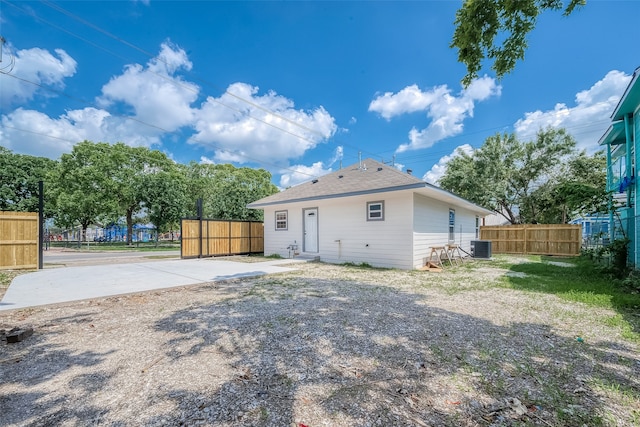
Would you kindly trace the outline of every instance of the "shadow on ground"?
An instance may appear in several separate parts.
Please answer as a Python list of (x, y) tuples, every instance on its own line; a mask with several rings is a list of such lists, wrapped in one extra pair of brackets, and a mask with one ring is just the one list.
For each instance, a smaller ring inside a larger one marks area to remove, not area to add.
[[(224, 382), (208, 395), (172, 389), (183, 414), (193, 407), (200, 408), (185, 419), (177, 419), (168, 414), (149, 420), (155, 423), (196, 422), (217, 425), (288, 425), (292, 423), (344, 425), (487, 425), (498, 422), (502, 425), (584, 425), (612, 417), (590, 385), (593, 381), (639, 392), (640, 362), (630, 349), (613, 343), (592, 345), (559, 335), (545, 325), (526, 323), (498, 326), (481, 319), (431, 307), (423, 296), (353, 281), (338, 288), (333, 281), (299, 281), (295, 283), (273, 281), (263, 288), (255, 287), (245, 298), (226, 304), (215, 304), (176, 312), (155, 323), (158, 330), (173, 333), (174, 338), (166, 342), (167, 355), (175, 359), (207, 352), (220, 354), (237, 373), (233, 380)], [(256, 311), (257, 300), (264, 306)]]
[[(8, 364), (0, 360), (0, 412), (6, 425), (54, 425), (58, 424), (271, 426), (316, 425), (356, 426), (367, 425), (399, 426), (414, 425), (472, 426), (483, 425), (564, 425), (631, 424), (634, 408), (612, 408), (594, 385), (640, 393), (640, 361), (632, 349), (615, 342), (579, 342), (535, 321), (498, 325), (483, 319), (430, 306), (428, 296), (358, 281), (323, 280), (281, 276), (269, 277), (235, 282), (227, 286), (206, 285), (192, 288), (193, 305), (158, 316), (139, 330), (157, 340), (167, 366), (162, 385), (150, 382), (121, 398), (135, 413), (135, 418), (125, 418), (100, 395), (106, 384), (119, 384), (125, 376), (138, 375), (144, 381), (139, 367), (127, 370), (117, 354), (122, 343), (111, 335), (113, 352), (76, 352), (72, 336), (67, 346), (49, 342), (56, 332), (45, 328), (19, 349), (20, 361)], [(196, 375), (206, 379), (194, 387), (171, 386), (187, 373), (176, 367), (192, 366)], [(50, 323), (89, 322), (95, 313), (87, 312), (70, 317), (54, 319)], [(40, 384), (65, 382), (64, 392), (42, 393)], [(197, 298), (208, 293), (226, 296), (222, 302), (199, 304)], [(145, 306), (139, 305), (127, 321), (140, 325)], [(20, 393), (5, 394), (6, 386), (19, 386)], [(157, 399), (172, 404), (148, 409)], [(231, 370), (234, 375), (220, 375), (221, 370)]]

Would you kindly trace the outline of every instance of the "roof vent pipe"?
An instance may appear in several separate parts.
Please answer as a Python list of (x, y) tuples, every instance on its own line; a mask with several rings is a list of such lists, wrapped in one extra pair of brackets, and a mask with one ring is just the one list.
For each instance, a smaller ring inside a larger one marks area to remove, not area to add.
[(407, 169), (407, 174), (410, 175), (412, 174), (412, 169)]

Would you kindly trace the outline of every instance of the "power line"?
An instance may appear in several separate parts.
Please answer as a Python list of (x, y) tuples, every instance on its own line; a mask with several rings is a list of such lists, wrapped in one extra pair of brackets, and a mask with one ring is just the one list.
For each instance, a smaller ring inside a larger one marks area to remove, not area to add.
[[(65, 15), (98, 32), (166, 65), (171, 65), (162, 58), (153, 54), (126, 40), (80, 17), (49, 1), (41, 0), (42, 4)], [(221, 88), (209, 81), (197, 77), (193, 79), (215, 88), (270, 115), (310, 133), (318, 135), (324, 139), (324, 134), (292, 120), (256, 103)], [(106, 52), (111, 55), (128, 61), (128, 59), (68, 30), (26, 11), (26, 10), (5, 0), (0, 0), (32, 16), (36, 19)], [(223, 106), (302, 140), (315, 144), (314, 140), (292, 132), (230, 106), (214, 98), (208, 98)], [(411, 162), (415, 164), (419, 159), (437, 156), (439, 152), (430, 151), (429, 153), (405, 156), (396, 158), (398, 162)], [(195, 93), (199, 94), (193, 87), (151, 70), (145, 70), (166, 80), (172, 84), (180, 86)], [(153, 127), (167, 133), (173, 133), (160, 127), (131, 117), (121, 116), (145, 125)], [(376, 154), (345, 143), (339, 144), (362, 151), (376, 157), (382, 157), (379, 155), (393, 150), (385, 150)], [(505, 128), (513, 125), (505, 125), (456, 136), (466, 138), (470, 135), (486, 132), (487, 130)], [(236, 153), (242, 157), (250, 160), (287, 170), (293, 169), (282, 168), (274, 164)], [(216, 149), (234, 152), (218, 146), (211, 144)], [(449, 150), (442, 150), (441, 154), (448, 154)], [(57, 93), (61, 93), (50, 88), (46, 89)], [(191, 138), (197, 142), (204, 143), (196, 138)], [(576, 127), (579, 128), (594, 125), (592, 124)], [(62, 93), (70, 99), (74, 98)], [(304, 174), (313, 177), (311, 174)], [(449, 139), (457, 138), (455, 136)], [(41, 86), (36, 83), (29, 82)]]
[[(228, 95), (264, 112), (273, 116), (305, 131), (319, 136), (324, 139), (325, 137), (322, 133), (318, 131), (288, 118), (272, 110), (220, 87), (209, 81), (201, 78), (195, 75), (191, 71), (186, 71), (190, 76), (194, 77), (194, 81), (202, 83)], [(118, 36), (113, 34), (90, 22), (49, 1), (41, 0), (43, 4), (97, 31), (141, 53), (166, 65), (171, 65), (160, 57)], [(288, 133), (303, 140), (314, 143), (314, 141), (273, 125), (255, 117), (247, 113), (249, 117)], [(344, 143), (345, 142), (335, 141), (341, 145), (356, 149), (357, 151), (366, 152), (376, 157), (376, 154), (363, 150), (359, 147)], [(84, 39), (67, 30), (62, 30), (69, 34), (82, 40)], [(227, 105), (214, 99), (214, 101), (228, 108), (232, 108)], [(178, 82), (168, 79), (172, 84), (179, 84)], [(118, 55), (114, 55), (122, 59), (129, 60)], [(93, 46), (98, 46), (90, 42)], [(1, 0), (6, 2), (8, 0)]]
[[(264, 165), (270, 166), (280, 170), (285, 170), (308, 176), (311, 178), (317, 178), (318, 176), (275, 164), (259, 159), (251, 157), (236, 151), (226, 149), (218, 146), (212, 143), (209, 143), (213, 148), (224, 151), (230, 152), (248, 160)], [(76, 101), (85, 102), (81, 100), (65, 93), (26, 79), (21, 78), (11, 74), (4, 74), (4, 75), (15, 78), (20, 81), (32, 84), (44, 89), (67, 97)], [(126, 120), (130, 120), (159, 130), (169, 135), (178, 133), (176, 131), (170, 131), (159, 126), (151, 124), (133, 117), (127, 116), (120, 114), (114, 114), (115, 117), (120, 117)], [(20, 131), (52, 138), (73, 143), (79, 142), (66, 139), (52, 136), (47, 134), (10, 126), (2, 125), (3, 127), (10, 128)], [(203, 144), (206, 143), (192, 136), (191, 139)], [(93, 104), (86, 103), (87, 106), (93, 107)]]
[[(315, 145), (316, 141), (297, 134), (261, 119), (254, 116), (239, 109), (230, 106), (214, 98), (208, 98), (218, 104), (267, 125), (300, 139)], [(34, 15), (34, 17), (42, 22), (68, 34), (76, 38), (125, 61), (130, 61), (131, 59), (118, 54), (103, 47), (62, 27), (56, 25), (44, 19)], [(163, 79), (172, 84), (180, 87), (199, 95), (199, 92), (195, 90), (189, 85), (184, 84), (160, 73), (155, 72), (147, 68), (146, 71), (158, 77)], [(324, 135), (314, 131), (280, 115), (254, 103), (250, 103), (255, 107), (259, 108), (272, 115), (306, 130), (319, 135), (324, 139)], [(0, 0), (24, 12), (25, 10), (5, 0)], [(158, 60), (166, 65), (170, 65), (161, 58), (157, 57)], [(147, 55), (152, 55), (141, 49), (135, 48)], [(134, 46), (129, 43), (125, 41), (128, 46)], [(29, 82), (30, 83), (38, 85), (37, 83)], [(234, 96), (229, 92), (224, 92)], [(48, 89), (55, 92), (54, 89)]]

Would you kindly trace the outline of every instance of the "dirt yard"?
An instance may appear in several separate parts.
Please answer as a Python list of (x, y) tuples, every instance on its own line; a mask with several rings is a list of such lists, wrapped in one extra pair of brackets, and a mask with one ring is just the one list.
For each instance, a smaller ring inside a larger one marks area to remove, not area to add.
[(514, 259), (493, 265), (476, 261), (440, 273), (410, 272), (309, 263), (296, 265), (298, 271), (265, 277), (204, 284), (168, 290), (0, 313), (0, 328), (33, 327), (34, 335), (17, 344), (0, 343), (0, 424), (4, 426), (75, 426), (98, 425), (129, 426), (205, 425), (226, 426), (548, 426), (640, 426), (640, 364), (638, 344), (622, 339), (619, 328), (609, 320), (617, 313), (565, 301), (550, 294), (514, 290), (505, 285), (509, 277), (508, 262), (523, 262)]

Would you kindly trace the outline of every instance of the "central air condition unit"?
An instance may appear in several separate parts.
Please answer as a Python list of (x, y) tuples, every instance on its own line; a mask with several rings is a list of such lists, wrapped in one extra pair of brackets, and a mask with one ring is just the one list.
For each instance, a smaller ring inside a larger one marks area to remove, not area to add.
[(483, 240), (476, 240), (471, 242), (471, 256), (474, 258), (482, 258), (487, 259), (491, 258), (491, 241)]

